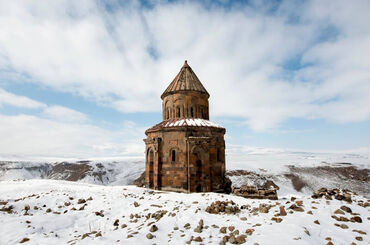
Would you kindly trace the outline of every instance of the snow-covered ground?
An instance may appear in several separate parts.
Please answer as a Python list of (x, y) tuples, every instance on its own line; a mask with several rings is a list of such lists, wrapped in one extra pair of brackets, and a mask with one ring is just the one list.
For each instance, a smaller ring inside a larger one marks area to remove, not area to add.
[[(273, 180), (280, 188), (278, 201), (244, 199), (236, 196), (212, 193), (199, 193), (187, 194), (153, 191), (129, 185), (144, 171), (144, 158), (78, 159), (1, 159), (0, 166), (0, 210), (0, 244), (16, 244), (26, 238), (26, 244), (183, 244), (199, 236), (203, 244), (219, 244), (225, 235), (230, 235), (230, 230), (225, 234), (220, 232), (221, 227), (234, 226), (240, 235), (246, 235), (247, 244), (326, 244), (329, 236), (334, 244), (369, 244), (370, 215), (369, 208), (357, 205), (359, 200), (367, 201), (365, 197), (370, 195), (368, 176), (370, 165), (369, 155), (366, 151), (354, 153), (315, 153), (253, 148), (242, 148), (232, 147), (227, 152), (227, 170), (241, 169), (246, 170), (251, 174), (230, 176), (235, 186), (245, 184), (261, 184), (267, 179)], [(340, 200), (312, 199), (310, 193), (320, 187), (335, 187), (353, 189), (360, 192), (363, 196), (355, 196), (352, 204)], [(247, 208), (236, 214), (210, 214), (205, 211), (206, 207), (216, 200), (232, 200), (240, 207), (246, 204)], [(350, 207), (353, 211), (340, 216), (347, 217), (360, 216), (363, 223), (351, 222), (339, 222), (331, 217), (337, 209), (344, 205)], [(287, 208), (293, 204), (289, 198), (293, 195), (303, 202), (304, 212), (291, 211)], [(273, 205), (268, 213), (254, 212), (262, 204)], [(284, 206), (288, 216), (275, 216), (279, 211), (280, 206)], [(202, 218), (204, 226), (200, 234), (194, 230)], [(303, 186), (299, 191), (294, 184), (298, 178)], [(149, 214), (159, 215), (162, 209), (163, 217), (157, 220)], [(154, 233), (149, 231), (153, 223), (159, 228)], [(5, 212), (9, 206), (14, 206), (11, 213)], [(30, 208), (27, 216), (24, 209), (27, 204)], [(254, 229), (253, 234), (247, 234), (246, 229)], [(85, 199), (85, 203), (78, 204), (78, 199)], [(191, 224), (189, 229), (183, 228), (186, 223)], [(151, 240), (146, 237), (148, 233), (154, 236)], [(280, 223), (271, 219), (282, 218)], [(336, 224), (349, 226), (337, 227)], [(358, 230), (367, 233), (361, 235)], [(191, 244), (199, 244), (193, 240)]]
[[(0, 244), (17, 244), (25, 238), (30, 239), (25, 244), (184, 244), (188, 241), (199, 236), (204, 244), (219, 244), (223, 237), (231, 233), (227, 228), (227, 234), (220, 233), (220, 228), (234, 226), (240, 235), (247, 235), (246, 240), (248, 244), (327, 244), (329, 237), (334, 244), (369, 244), (370, 222), (369, 207), (358, 206), (360, 200), (367, 202), (362, 196), (352, 196), (353, 202), (350, 204), (344, 201), (320, 199), (313, 199), (308, 196), (297, 196), (297, 200), (291, 201), (290, 197), (281, 197), (276, 201), (247, 199), (235, 196), (212, 193), (197, 193), (189, 194), (165, 192), (159, 192), (133, 186), (107, 186), (57, 180), (27, 180), (25, 181), (0, 181), (0, 208), (13, 206), (12, 213), (0, 212)], [(238, 214), (210, 214), (205, 211), (206, 207), (216, 200), (233, 200), (239, 207), (246, 205)], [(352, 210), (352, 214), (345, 212), (341, 215), (334, 215), (350, 218), (356, 216), (361, 217), (362, 223), (337, 221), (331, 217), (343, 204)], [(290, 211), (289, 207), (292, 203), (303, 200), (303, 212)], [(272, 220), (279, 212), (280, 206), (284, 206), (288, 216), (276, 216), (283, 220), (279, 223)], [(261, 204), (268, 204), (272, 206), (268, 213), (256, 212), (254, 208), (258, 209)], [(205, 222), (200, 233), (194, 231), (201, 219)], [(157, 214), (162, 210), (164, 214), (158, 221), (151, 214)], [(149, 232), (153, 224), (157, 226), (157, 231)], [(253, 234), (246, 234), (246, 229), (254, 229)], [(25, 208), (28, 204), (30, 209), (25, 216)], [(148, 233), (154, 236), (151, 240), (146, 237)], [(191, 224), (189, 229), (183, 228), (187, 223)], [(83, 199), (87, 202), (78, 204), (79, 200)], [(190, 244), (201, 244), (193, 240)], [(358, 231), (367, 233), (361, 235)], [(345, 225), (341, 227), (334, 224)]]

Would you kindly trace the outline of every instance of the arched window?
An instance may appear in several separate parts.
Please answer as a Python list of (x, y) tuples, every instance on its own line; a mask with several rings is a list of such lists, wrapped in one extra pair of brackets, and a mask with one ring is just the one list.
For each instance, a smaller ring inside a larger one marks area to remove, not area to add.
[(217, 152), (217, 161), (221, 161), (220, 150), (218, 147)]
[(180, 118), (180, 107), (177, 107), (177, 118)]
[(170, 110), (171, 109), (167, 108), (167, 117), (165, 118), (169, 119), (170, 115)]
[(176, 160), (176, 151), (173, 149), (171, 152), (171, 158), (172, 162), (175, 162)]
[(192, 106), (190, 109), (190, 114), (193, 119), (194, 116), (194, 110)]

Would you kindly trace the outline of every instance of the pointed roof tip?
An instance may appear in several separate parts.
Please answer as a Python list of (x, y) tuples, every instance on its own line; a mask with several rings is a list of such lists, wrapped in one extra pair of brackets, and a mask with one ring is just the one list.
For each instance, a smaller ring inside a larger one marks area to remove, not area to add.
[(182, 91), (194, 91), (202, 93), (209, 97), (209, 94), (200, 81), (194, 72), (188, 64), (186, 59), (184, 63), (184, 64), (178, 74), (163, 93), (161, 96), (162, 100), (166, 95), (176, 93)]
[(183, 67), (190, 67), (187, 62), (187, 60), (185, 60)]

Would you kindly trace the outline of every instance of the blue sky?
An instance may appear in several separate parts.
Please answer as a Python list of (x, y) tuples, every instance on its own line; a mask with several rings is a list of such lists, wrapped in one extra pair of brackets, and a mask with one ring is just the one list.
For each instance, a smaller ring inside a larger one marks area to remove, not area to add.
[(186, 58), (211, 95), (210, 101), (211, 119), (227, 128), (226, 142), (229, 146), (238, 145), (253, 147), (289, 149), (307, 151), (370, 151), (370, 37), (370, 3), (366, 1), (296, 1), (169, 1), (78, 1), (60, 0), (48, 5), (36, 1), (22, 2), (0, 1), (0, 110), (0, 156), (56, 156), (60, 157), (131, 156), (141, 155), (143, 148), (144, 130), (162, 120), (160, 95), (175, 76)]

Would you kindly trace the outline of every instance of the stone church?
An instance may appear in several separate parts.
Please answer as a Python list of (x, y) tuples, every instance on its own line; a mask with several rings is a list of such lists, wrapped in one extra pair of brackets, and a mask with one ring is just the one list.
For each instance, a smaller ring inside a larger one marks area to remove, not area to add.
[(225, 145), (224, 136), (226, 129), (217, 124), (209, 121), (209, 104), (208, 100), (210, 96), (186, 60), (180, 71), (161, 96), (162, 102), (162, 111), (163, 121), (145, 131), (147, 137), (144, 141), (146, 145), (146, 156), (145, 183), (146, 187), (159, 190), (165, 190), (185, 192), (223, 192), (225, 181)]

